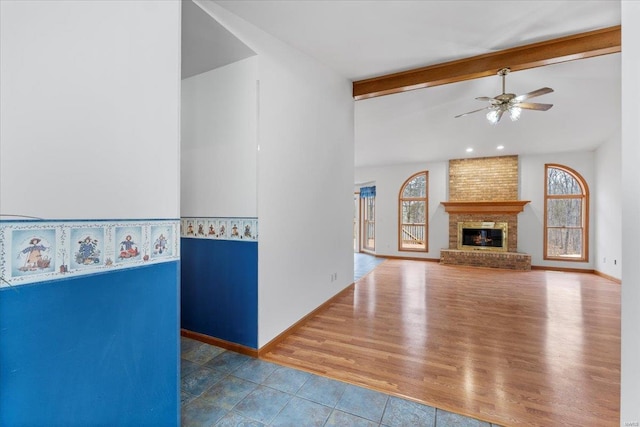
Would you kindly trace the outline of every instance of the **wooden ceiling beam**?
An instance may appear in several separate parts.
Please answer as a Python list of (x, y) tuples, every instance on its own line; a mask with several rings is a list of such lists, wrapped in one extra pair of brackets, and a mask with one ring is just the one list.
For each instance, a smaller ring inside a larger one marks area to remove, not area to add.
[(353, 97), (357, 100), (397, 93), (422, 88), (452, 83), (494, 75), (502, 68), (508, 67), (513, 71), (517, 71), (574, 60), (588, 58), (601, 55), (621, 52), (621, 25), (568, 36), (512, 48), (496, 52), (381, 76), (353, 82)]

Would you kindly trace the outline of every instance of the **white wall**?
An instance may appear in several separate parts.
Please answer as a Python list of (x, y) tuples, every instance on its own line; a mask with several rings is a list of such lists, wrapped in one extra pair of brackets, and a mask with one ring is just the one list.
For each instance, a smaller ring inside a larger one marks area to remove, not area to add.
[[(239, 18), (213, 2), (204, 0), (197, 2), (226, 28), (258, 54), (259, 101), (258, 210), (260, 225), (259, 256), (259, 348), (265, 344), (353, 281), (352, 227), (353, 207), (353, 106), (351, 82)], [(337, 280), (331, 281), (331, 273), (337, 273)]]
[(0, 214), (25, 215), (51, 219), (66, 218), (178, 218), (179, 212), (180, 3), (160, 1), (114, 2), (60, 2), (0, 1), (0, 68)]
[(251, 57), (217, 69), (182, 80), (181, 173), (181, 216), (222, 217), (228, 216), (253, 217), (257, 215), (257, 57)]
[(637, 24), (640, 20), (640, 2), (632, 1), (622, 1), (622, 158), (622, 225), (624, 232), (622, 243), (623, 262), (622, 267), (622, 353), (621, 376), (621, 426), (637, 425), (640, 421), (640, 339), (640, 255), (640, 221), (640, 157), (640, 84), (638, 78), (640, 74), (640, 30)]
[(594, 204), (594, 228), (593, 232), (595, 244), (593, 253), (595, 271), (620, 279), (621, 275), (622, 245), (622, 230), (621, 217), (622, 213), (621, 166), (622, 161), (621, 152), (621, 135), (619, 133), (599, 147), (595, 153), (595, 159), (596, 175), (595, 184), (592, 188), (592, 193)]
[[(376, 231), (375, 253), (380, 256), (395, 256), (415, 258), (426, 258), (439, 259), (441, 249), (448, 248), (449, 242), (448, 234), (449, 228), (448, 215), (440, 203), (448, 200), (447, 192), (448, 180), (448, 162), (435, 162), (431, 163), (415, 163), (384, 166), (355, 168), (355, 183), (366, 183), (371, 182), (376, 185)], [(428, 171), (428, 221), (429, 225), (428, 244), (429, 252), (398, 251), (398, 200), (400, 189), (407, 179), (414, 174), (426, 170)]]
[[(594, 265), (594, 203), (593, 199), (595, 178), (594, 153), (590, 151), (559, 153), (537, 155), (525, 155), (519, 156), (519, 169), (520, 173), (519, 196), (520, 200), (528, 200), (532, 203), (525, 205), (524, 211), (518, 215), (518, 251), (530, 254), (532, 258), (532, 265), (552, 267), (586, 269), (592, 269)], [(545, 165), (548, 163), (555, 163), (570, 167), (581, 175), (586, 181), (590, 191), (590, 199), (589, 262), (544, 261), (543, 256), (544, 202)]]

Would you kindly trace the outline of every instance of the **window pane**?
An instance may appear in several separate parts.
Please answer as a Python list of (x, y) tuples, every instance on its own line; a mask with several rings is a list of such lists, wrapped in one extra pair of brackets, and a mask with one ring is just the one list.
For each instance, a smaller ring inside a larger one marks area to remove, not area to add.
[(362, 245), (364, 249), (375, 250), (375, 196), (364, 198), (364, 219), (363, 228)]
[(366, 224), (366, 238), (369, 240), (374, 241), (375, 239), (375, 222), (371, 221), (367, 221)]
[(576, 229), (556, 228), (549, 228), (547, 231), (547, 255), (551, 257), (561, 257), (580, 258), (582, 257), (583, 245), (582, 236), (583, 230), (580, 228)]
[(425, 224), (425, 207), (426, 203), (422, 201), (402, 201), (402, 223), (407, 224)]
[(582, 199), (547, 199), (547, 226), (550, 227), (582, 227)]
[(567, 260), (587, 260), (588, 244), (588, 225), (585, 216), (589, 201), (587, 184), (579, 174), (566, 167), (546, 165), (546, 193), (545, 230), (547, 242), (544, 253), (544, 257), (553, 259), (563, 258)]
[(547, 190), (547, 194), (554, 195), (560, 195), (567, 194), (575, 195), (582, 194), (582, 189), (576, 179), (572, 175), (565, 171), (560, 169), (549, 167), (547, 170), (547, 182), (548, 186)]
[(424, 171), (410, 177), (401, 188), (399, 200), (399, 226), (398, 230), (399, 250), (418, 251), (427, 251), (427, 211), (428, 207), (427, 202), (427, 182), (428, 172)]
[(364, 230), (364, 237), (363, 246), (365, 249), (374, 250), (375, 248), (375, 221), (365, 221)]
[(371, 197), (372, 198), (366, 198), (365, 201), (366, 204), (365, 209), (365, 218), (367, 219), (374, 220), (375, 218), (375, 198)]
[(426, 249), (425, 228), (424, 224), (401, 224), (401, 249), (414, 249), (412, 250)]
[(403, 192), (403, 198), (426, 198), (426, 174), (420, 174), (413, 179), (408, 183), (406, 185)]

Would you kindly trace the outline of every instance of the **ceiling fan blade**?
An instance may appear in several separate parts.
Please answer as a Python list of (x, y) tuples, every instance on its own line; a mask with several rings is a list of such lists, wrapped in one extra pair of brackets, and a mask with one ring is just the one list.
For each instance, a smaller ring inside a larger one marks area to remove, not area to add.
[(554, 104), (532, 103), (524, 103), (520, 102), (522, 103), (517, 103), (512, 106), (517, 107), (524, 109), (532, 110), (545, 111), (549, 110), (553, 105)]
[(487, 106), (489, 107), (486, 107), (479, 109), (468, 112), (456, 116), (453, 118), (457, 118), (461, 117), (477, 112), (488, 109), (492, 108), (490, 107), (492, 106)]
[(518, 96), (514, 98), (515, 103), (516, 102), (520, 102), (525, 100), (528, 99), (539, 96), (549, 93), (553, 92), (553, 89), (547, 87), (543, 87), (534, 91), (524, 94)]
[(486, 97), (487, 96), (483, 96), (481, 97), (477, 97), (474, 99), (481, 101), (486, 101), (490, 102), (494, 100), (494, 98)]
[(504, 113), (504, 110), (503, 109), (499, 109), (497, 113), (497, 118), (496, 123), (498, 123), (499, 122), (501, 118)]

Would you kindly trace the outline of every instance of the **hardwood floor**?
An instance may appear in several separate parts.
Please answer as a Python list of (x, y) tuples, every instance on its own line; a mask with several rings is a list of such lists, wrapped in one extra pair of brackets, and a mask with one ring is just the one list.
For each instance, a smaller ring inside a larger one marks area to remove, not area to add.
[(597, 275), (538, 270), (527, 272), (446, 266), (431, 262), (400, 260), (386, 260), (325, 309), (310, 319), (263, 357), (267, 360), (408, 398), (443, 409), (502, 425), (555, 426), (619, 426), (620, 350), (620, 286)]

